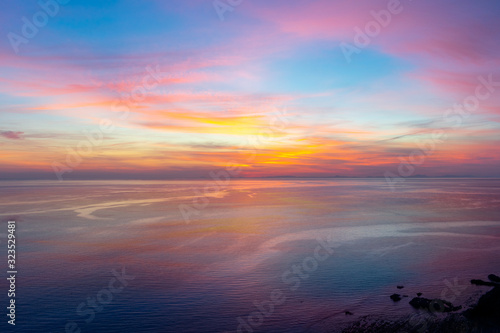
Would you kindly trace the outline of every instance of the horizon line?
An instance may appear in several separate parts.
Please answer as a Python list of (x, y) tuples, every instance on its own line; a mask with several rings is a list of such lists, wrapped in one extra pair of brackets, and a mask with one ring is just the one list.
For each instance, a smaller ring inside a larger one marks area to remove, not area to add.
[[(192, 178), (149, 178), (151, 179), (143, 178), (99, 178), (77, 179), (67, 179), (60, 181), (58, 179), (36, 178), (0, 178), (0, 182), (11, 181), (52, 181), (56, 182), (75, 181), (176, 181), (201, 180), (205, 181), (210, 180), (214, 181), (214, 179), (207, 177), (194, 177)], [(263, 180), (270, 179), (268, 180), (279, 179), (384, 179), (387, 177), (381, 176), (337, 176), (315, 177), (307, 176), (303, 177), (299, 176), (267, 176), (265, 177), (232, 177), (229, 179), (246, 180), (258, 179)], [(451, 175), (449, 176), (418, 176), (400, 177), (404, 179), (500, 179), (500, 176), (469, 176)]]

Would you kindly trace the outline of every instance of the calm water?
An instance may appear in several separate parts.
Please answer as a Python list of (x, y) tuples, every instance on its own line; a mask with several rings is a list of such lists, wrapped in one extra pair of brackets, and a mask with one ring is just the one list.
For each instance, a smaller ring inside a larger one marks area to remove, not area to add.
[[(251, 324), (254, 332), (332, 332), (346, 322), (367, 314), (404, 315), (413, 312), (406, 300), (395, 304), (387, 297), (395, 291), (413, 297), (417, 291), (428, 297), (453, 297), (454, 303), (462, 304), (486, 290), (465, 283), (472, 278), (485, 278), (488, 273), (500, 273), (500, 180), (442, 179), (408, 180), (393, 193), (383, 180), (233, 180), (226, 186), (213, 188), (214, 183), (207, 181), (28, 182), (0, 182), (0, 219), (17, 219), (17, 308), (16, 332), (65, 332), (65, 325), (77, 325), (82, 332), (227, 332), (248, 332)], [(123, 272), (129, 277), (121, 292), (109, 292), (114, 271)], [(191, 220), (186, 222), (178, 208), (182, 204), (190, 206)], [(93, 309), (85, 302), (98, 298), (104, 303)], [(2, 222), (1, 241), (5, 246), (6, 224)], [(2, 278), (0, 295), (5, 295), (8, 286)], [(8, 324), (1, 322), (0, 331), (9, 332)], [(344, 310), (352, 311), (354, 316), (345, 316)], [(211, 185), (208, 198), (202, 194)], [(450, 284), (468, 287), (450, 289)], [(2, 296), (2, 306), (6, 306), (7, 298)], [(405, 285), (399, 292), (395, 285)]]

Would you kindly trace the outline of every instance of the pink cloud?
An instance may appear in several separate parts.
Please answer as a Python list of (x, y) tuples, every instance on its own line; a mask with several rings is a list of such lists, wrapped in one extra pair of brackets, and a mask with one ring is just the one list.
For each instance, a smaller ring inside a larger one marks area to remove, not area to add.
[[(500, 50), (497, 33), (500, 28), (500, 23), (490, 6), (464, 1), (457, 2), (447, 1), (440, 2), (430, 1), (416, 1), (400, 0), (401, 13), (391, 16), (390, 24), (381, 28), (380, 33), (373, 37), (367, 47), (392, 56), (404, 59), (417, 65), (416, 73), (426, 72), (420, 79), (426, 84), (430, 83), (448, 92), (458, 89), (461, 94), (473, 85), (478, 73), (500, 73), (498, 57)], [(323, 0), (311, 2), (303, 0), (291, 3), (279, 1), (266, 6), (254, 3), (251, 7), (252, 14), (274, 27), (265, 35), (288, 39), (293, 35), (295, 46), (314, 40), (332, 41), (332, 48), (343, 42), (354, 45), (355, 27), (364, 29), (367, 23), (374, 20), (373, 12), (387, 11), (389, 0), (331, 1)], [(335, 51), (341, 53), (340, 46)]]
[(24, 138), (23, 136), (24, 132), (16, 131), (2, 131), (1, 133), (0, 131), (0, 136), (2, 136), (8, 139), (17, 140), (25, 139)]

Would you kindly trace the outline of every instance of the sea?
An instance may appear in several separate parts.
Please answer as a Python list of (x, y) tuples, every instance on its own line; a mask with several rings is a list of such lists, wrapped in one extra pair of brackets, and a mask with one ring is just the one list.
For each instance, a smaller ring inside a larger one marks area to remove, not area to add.
[[(7, 262), (8, 221), (15, 221), (15, 326), (8, 324), (10, 280), (0, 280), (1, 332), (135, 332), (287, 332), (339, 332), (346, 325), (366, 316), (393, 318), (423, 315), (407, 304), (418, 292), (431, 299), (442, 299), (467, 308), (489, 288), (470, 285), (470, 279), (485, 279), (489, 273), (500, 274), (500, 179), (440, 178), (407, 179), (393, 187), (383, 179), (235, 179), (156, 181), (0, 181), (0, 244), (3, 274), (9, 278)], [(388, 296), (399, 293), (403, 299), (396, 303)]]

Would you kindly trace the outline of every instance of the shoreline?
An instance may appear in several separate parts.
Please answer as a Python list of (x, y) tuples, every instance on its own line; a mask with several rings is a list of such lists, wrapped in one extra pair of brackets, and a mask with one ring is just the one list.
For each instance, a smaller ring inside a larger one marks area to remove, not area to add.
[[(500, 277), (490, 274), (487, 278), (491, 281), (471, 280), (472, 285), (493, 287), (481, 296), (474, 304), (467, 307), (463, 304), (454, 305), (449, 302), (438, 299), (428, 299), (418, 296), (408, 301), (417, 312), (397, 318), (391, 318), (387, 316), (367, 315), (360, 318), (335, 330), (328, 331), (332, 333), (359, 333), (363, 332), (378, 333), (500, 333)], [(402, 300), (393, 294), (391, 298), (395, 303)]]

